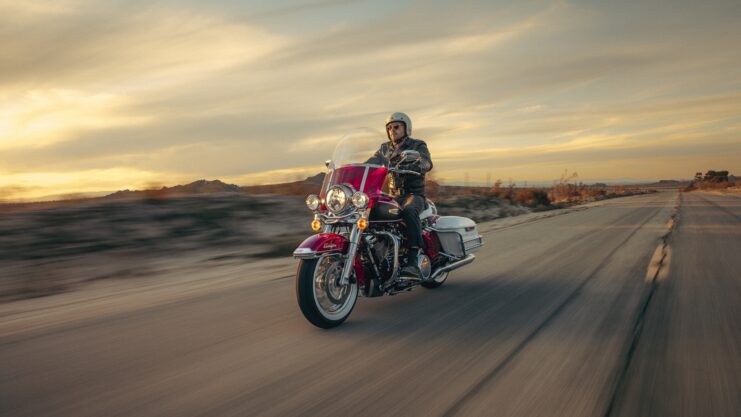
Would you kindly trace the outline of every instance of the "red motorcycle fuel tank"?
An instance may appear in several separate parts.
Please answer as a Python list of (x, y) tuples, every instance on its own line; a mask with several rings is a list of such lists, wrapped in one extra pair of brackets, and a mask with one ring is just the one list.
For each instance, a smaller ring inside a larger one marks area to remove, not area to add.
[(393, 197), (385, 194), (380, 193), (371, 199), (373, 202), (369, 218), (369, 221), (374, 222), (401, 221), (401, 207)]

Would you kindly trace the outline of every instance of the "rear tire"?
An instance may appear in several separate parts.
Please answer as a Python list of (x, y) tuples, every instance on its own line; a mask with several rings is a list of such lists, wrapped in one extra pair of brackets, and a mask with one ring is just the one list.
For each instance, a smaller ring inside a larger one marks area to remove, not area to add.
[(305, 318), (315, 326), (326, 329), (338, 326), (344, 322), (352, 311), (356, 303), (358, 294), (358, 286), (351, 275), (349, 284), (343, 286), (339, 285), (339, 279), (341, 275), (343, 263), (341, 255), (337, 254), (318, 258), (301, 260), (298, 267), (296, 279), (296, 291), (298, 304)]

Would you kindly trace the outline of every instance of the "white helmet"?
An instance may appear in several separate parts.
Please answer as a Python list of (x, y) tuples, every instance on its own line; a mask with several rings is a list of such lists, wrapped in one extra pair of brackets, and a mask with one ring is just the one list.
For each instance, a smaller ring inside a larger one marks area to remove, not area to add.
[[(411, 136), (412, 132), (412, 124), (411, 120), (405, 113), (399, 112), (395, 112), (388, 116), (386, 123), (386, 127), (387, 125), (393, 122), (401, 122), (405, 124), (406, 128), (406, 136)], [(390, 136), (387, 129), (387, 134), (390, 140)]]

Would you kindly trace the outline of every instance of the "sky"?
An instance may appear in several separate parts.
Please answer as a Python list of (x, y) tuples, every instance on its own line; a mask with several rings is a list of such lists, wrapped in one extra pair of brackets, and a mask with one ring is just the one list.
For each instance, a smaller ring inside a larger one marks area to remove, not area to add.
[(363, 127), (382, 131), (387, 114), (403, 110), (413, 119), (413, 137), (426, 140), (432, 155), (435, 179), (444, 183), (548, 182), (577, 172), (579, 180), (617, 181), (691, 178), (695, 172), (724, 169), (741, 175), (741, 1), (396, 1), (349, 0), (239, 1), (0, 1), (0, 200), (38, 200), (60, 195), (90, 195), (119, 190), (181, 184), (204, 178), (246, 185), (298, 180), (321, 171), (336, 142), (350, 130)]

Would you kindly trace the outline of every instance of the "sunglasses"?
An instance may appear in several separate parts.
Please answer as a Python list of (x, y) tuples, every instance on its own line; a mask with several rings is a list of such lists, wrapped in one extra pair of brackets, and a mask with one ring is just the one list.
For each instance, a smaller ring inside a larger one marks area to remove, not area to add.
[(400, 130), (404, 128), (404, 125), (400, 125), (401, 124), (397, 125), (391, 125), (387, 126), (387, 130)]

